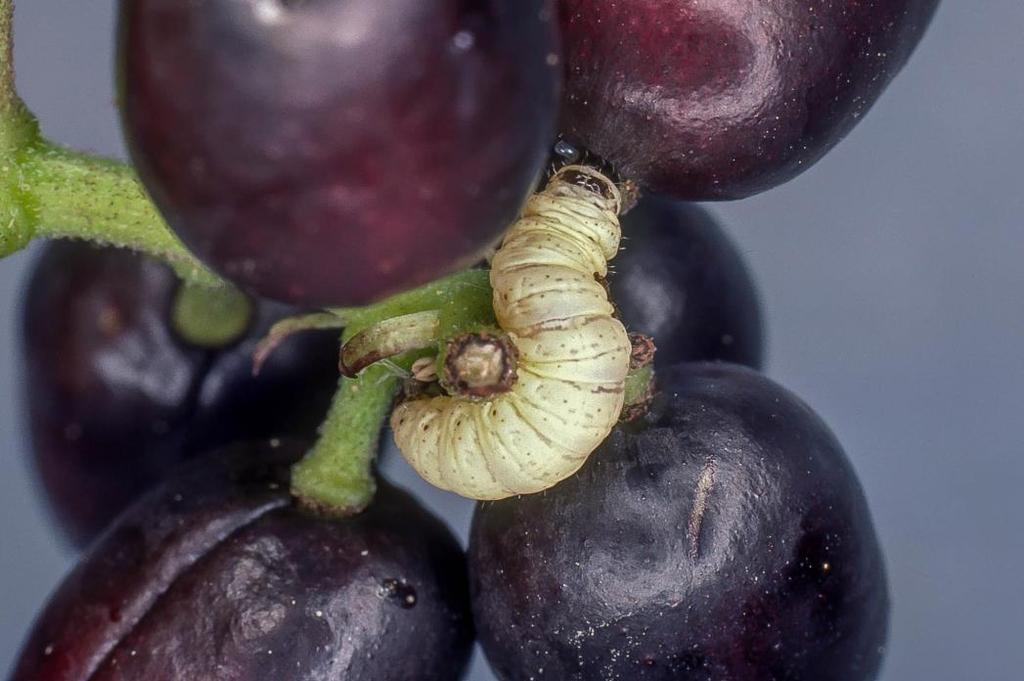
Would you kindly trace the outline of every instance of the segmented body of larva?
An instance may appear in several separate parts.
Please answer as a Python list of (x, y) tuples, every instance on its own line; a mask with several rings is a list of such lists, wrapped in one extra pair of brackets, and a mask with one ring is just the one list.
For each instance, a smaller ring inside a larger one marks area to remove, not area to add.
[(496, 319), (517, 350), (517, 380), (509, 391), (482, 400), (457, 395), (408, 400), (394, 410), (391, 421), (397, 445), (411, 465), (427, 480), (437, 486), (474, 499), (497, 499), (545, 490), (576, 472), (616, 424), (623, 406), (624, 384), (629, 369), (631, 345), (623, 326), (614, 316), (603, 282), (608, 262), (617, 252), (621, 235), (618, 217), (622, 199), (614, 183), (593, 168), (569, 165), (558, 172), (544, 189), (529, 200), (519, 220), (512, 226), (492, 261), (491, 280)]

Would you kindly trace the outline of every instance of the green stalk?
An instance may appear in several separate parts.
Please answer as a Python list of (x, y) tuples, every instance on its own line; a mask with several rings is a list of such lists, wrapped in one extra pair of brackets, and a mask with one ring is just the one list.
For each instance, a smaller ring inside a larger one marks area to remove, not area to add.
[(32, 217), (32, 236), (83, 239), (96, 243), (135, 250), (168, 263), (186, 282), (211, 288), (225, 283), (189, 252), (160, 216), (131, 167), (125, 164), (68, 150), (43, 141), (23, 149), (19, 157), (23, 196)]
[(292, 491), (304, 506), (327, 515), (347, 515), (359, 512), (369, 504), (377, 488), (372, 470), (382, 428), (397, 390), (398, 378), (384, 366), (378, 365), (367, 369), (355, 379), (342, 378), (338, 389), (315, 446), (292, 470)]
[(429, 310), (441, 310), (442, 332), (446, 331), (446, 327), (454, 325), (457, 319), (485, 319), (494, 324), (494, 316), (491, 297), (492, 291), (487, 270), (467, 270), (435, 281), (364, 308), (337, 308), (331, 311), (348, 322), (347, 328), (362, 331), (386, 319)]

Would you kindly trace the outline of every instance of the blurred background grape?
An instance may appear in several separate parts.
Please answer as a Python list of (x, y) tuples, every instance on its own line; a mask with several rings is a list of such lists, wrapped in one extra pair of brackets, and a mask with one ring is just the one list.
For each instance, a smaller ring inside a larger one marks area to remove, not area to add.
[[(817, 166), (791, 183), (753, 199), (710, 207), (729, 229), (755, 274), (765, 305), (769, 342), (767, 372), (806, 399), (833, 427), (861, 475), (887, 555), (894, 603), (890, 649), (883, 678), (887, 681), (953, 681), (1015, 678), (1024, 666), (1024, 584), (1016, 569), (1024, 558), (1021, 493), (1024, 482), (1024, 437), (1018, 423), (1024, 408), (1024, 104), (1024, 5), (1017, 0), (989, 0), (984, 6), (947, 0), (915, 57), (863, 123)], [(111, 77), (114, 3), (73, 0), (21, 0), (16, 15), (18, 86), (51, 138), (84, 149), (122, 157)], [(25, 458), (17, 313), (24, 272), (36, 253), (32, 249), (0, 264), (0, 635), (0, 672), (8, 669), (34, 615), (73, 560), (50, 527)], [(445, 514), (459, 535), (465, 538), (471, 505), (418, 483), (395, 455), (390, 457), (387, 472)], [(492, 679), (479, 659), (470, 674), (472, 681)]]

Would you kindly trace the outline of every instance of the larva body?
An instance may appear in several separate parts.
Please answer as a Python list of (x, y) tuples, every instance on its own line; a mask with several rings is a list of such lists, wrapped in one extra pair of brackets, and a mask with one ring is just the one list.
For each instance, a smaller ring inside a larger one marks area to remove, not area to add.
[(571, 165), (558, 172), (543, 191), (533, 196), (494, 256), (490, 275), (496, 319), (518, 351), (518, 378), (511, 390), (481, 402), (454, 395), (412, 400), (397, 406), (391, 421), (397, 445), (412, 466), (431, 484), (474, 499), (497, 499), (544, 490), (573, 474), (610, 432), (620, 416), (631, 348), (625, 329), (616, 318), (601, 279), (607, 274), (607, 263), (617, 252), (621, 235), (618, 218), (621, 198), (613, 183), (592, 168)]

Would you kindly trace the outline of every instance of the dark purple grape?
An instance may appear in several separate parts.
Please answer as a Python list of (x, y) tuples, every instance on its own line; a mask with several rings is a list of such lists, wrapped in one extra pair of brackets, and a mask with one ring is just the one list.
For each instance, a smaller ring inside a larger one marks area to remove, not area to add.
[(939, 0), (689, 0), (559, 0), (566, 68), (566, 87), (561, 124), (567, 136), (610, 161), (627, 177), (656, 192), (693, 200), (742, 198), (787, 181), (812, 165), (854, 127), (905, 63), (926, 29)]
[(577, 475), (543, 494), (478, 505), (469, 549), (471, 590), (479, 638), (498, 677), (507, 681), (550, 680), (863, 681), (876, 678), (886, 638), (889, 603), (883, 560), (863, 492), (838, 442), (813, 412), (790, 393), (750, 369), (724, 364), (681, 365), (659, 374), (662, 389), (645, 418), (635, 426), (618, 428)]
[(510, 225), (539, 172), (554, 134), (560, 74), (556, 22), (547, 0), (308, 0), (301, 2), (253, 0), (120, 0), (120, 65), (124, 128), (132, 156), (147, 187), (164, 216), (196, 253), (225, 276), (260, 294), (304, 305), (361, 305), (471, 264)]
[(55, 242), (47, 245), (31, 276), (23, 311), (23, 342), (27, 371), (24, 382), (34, 457), (55, 516), (70, 539), (79, 546), (89, 542), (130, 502), (180, 462), (194, 454), (238, 440), (282, 436), (311, 437), (322, 420), (337, 384), (338, 332), (301, 333), (285, 342), (269, 359), (258, 377), (252, 377), (252, 352), (274, 321), (295, 311), (281, 304), (259, 302), (245, 337), (222, 349), (205, 349), (188, 344), (175, 333), (169, 321), (179, 279), (166, 266), (125, 251), (99, 249), (83, 243)]
[(667, 367), (683, 361), (725, 361), (761, 368), (764, 356), (763, 321), (757, 294), (752, 278), (735, 246), (708, 212), (694, 205), (672, 202), (648, 196), (623, 218), (624, 247), (612, 264), (615, 271), (610, 280), (613, 299), (628, 330), (652, 336), (658, 348), (655, 358), (657, 366)]
[(335, 521), (316, 518), (295, 508), (288, 493), (287, 466), (304, 448), (287, 445), (277, 449), (251, 443), (189, 465), (122, 515), (58, 589), (43, 612), (22, 651), (11, 681), (261, 681), (345, 679), (356, 681), (455, 681), (466, 665), (473, 639), (464, 554), (447, 528), (405, 493), (383, 483), (371, 508), (356, 517)]

